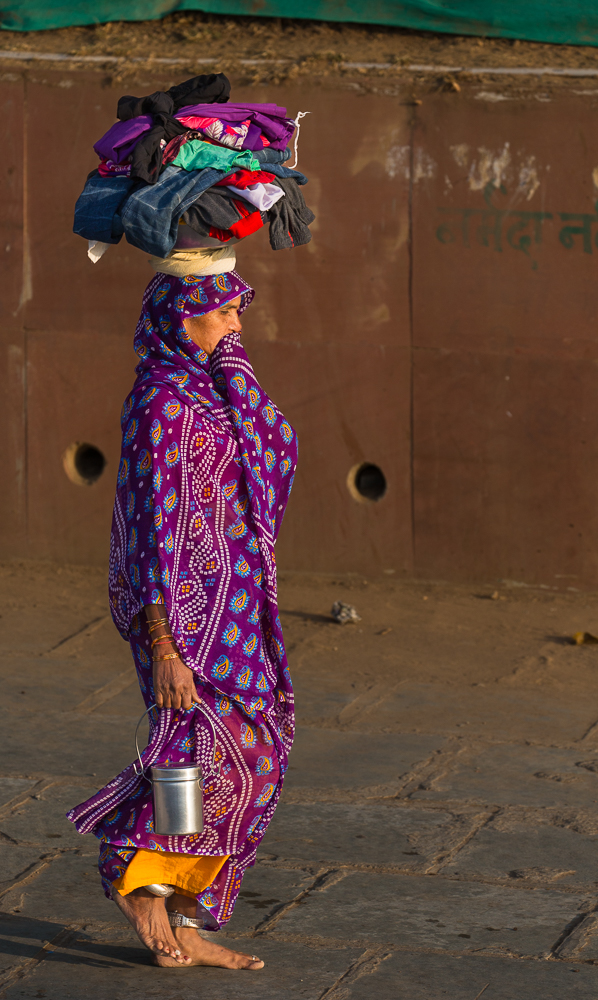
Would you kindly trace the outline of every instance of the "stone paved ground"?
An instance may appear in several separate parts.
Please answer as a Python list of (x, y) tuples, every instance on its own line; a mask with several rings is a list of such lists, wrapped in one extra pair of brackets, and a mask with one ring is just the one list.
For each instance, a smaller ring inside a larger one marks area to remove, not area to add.
[[(1, 998), (212, 1000), (442, 1000), (595, 1000), (598, 995), (598, 647), (570, 645), (565, 637), (578, 630), (598, 631), (596, 596), (509, 586), (455, 587), (419, 583), (286, 576), (281, 583), (281, 606), (297, 694), (299, 731), (283, 799), (222, 939), (265, 958), (267, 967), (256, 974), (207, 969), (156, 970), (117, 910), (100, 892), (95, 838), (78, 836), (63, 814), (132, 759), (133, 729), (143, 708), (126, 648), (107, 616), (102, 572), (15, 564), (0, 568), (3, 637), (0, 782), (0, 994)], [(359, 625), (337, 626), (327, 615), (334, 599), (350, 600), (363, 616)]]

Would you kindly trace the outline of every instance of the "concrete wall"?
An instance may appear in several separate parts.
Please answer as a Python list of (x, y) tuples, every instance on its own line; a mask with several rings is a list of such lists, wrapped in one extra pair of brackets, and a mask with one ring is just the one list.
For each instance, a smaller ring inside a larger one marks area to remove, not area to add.
[[(451, 579), (508, 578), (560, 587), (596, 586), (596, 425), (598, 417), (598, 337), (595, 330), (598, 149), (592, 98), (572, 93), (549, 101), (479, 99), (479, 89), (427, 97), (418, 106), (406, 98), (302, 87), (235, 88), (235, 99), (267, 100), (312, 112), (301, 131), (300, 166), (310, 178), (305, 197), (317, 215), (310, 246), (274, 254), (263, 230), (238, 247), (238, 269), (258, 290), (245, 321), (245, 340), (260, 380), (300, 433), (300, 467), (280, 542), (279, 562), (284, 568), (410, 575)], [(85, 242), (71, 234), (72, 207), (88, 171), (96, 165), (91, 143), (112, 123), (118, 89), (103, 86), (99, 74), (47, 72), (37, 82), (18, 75), (0, 82), (5, 144), (0, 176), (0, 251), (4, 258), (0, 309), (5, 380), (1, 408), (4, 481), (1, 523), (3, 554), (83, 562), (105, 561), (119, 446), (119, 411), (133, 374), (132, 337), (144, 286), (152, 275), (143, 254), (123, 242), (94, 266), (87, 260)], [(106, 470), (95, 486), (77, 486), (65, 475), (61, 456), (72, 441), (90, 441), (107, 456)], [(364, 461), (382, 468), (389, 488), (378, 503), (358, 503), (346, 488), (349, 470)]]

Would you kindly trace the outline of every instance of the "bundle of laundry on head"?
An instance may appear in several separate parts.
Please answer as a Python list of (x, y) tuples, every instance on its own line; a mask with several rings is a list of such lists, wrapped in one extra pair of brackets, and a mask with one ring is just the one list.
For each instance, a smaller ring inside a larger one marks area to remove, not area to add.
[(219, 252), (269, 224), (270, 245), (276, 250), (303, 245), (311, 241), (309, 226), (315, 217), (305, 202), (300, 188), (308, 182), (304, 174), (284, 165), (291, 155), (289, 144), (297, 125), (286, 114), (286, 109), (273, 104), (229, 104), (230, 83), (224, 74), (208, 74), (142, 98), (122, 96), (117, 105), (117, 122), (93, 145), (100, 164), (89, 176), (75, 207), (74, 231), (89, 241), (89, 256), (95, 263), (109, 245), (118, 243), (124, 235), (129, 243), (150, 254), (155, 261), (196, 256), (206, 259), (212, 254), (234, 262), (234, 250), (224, 255)]

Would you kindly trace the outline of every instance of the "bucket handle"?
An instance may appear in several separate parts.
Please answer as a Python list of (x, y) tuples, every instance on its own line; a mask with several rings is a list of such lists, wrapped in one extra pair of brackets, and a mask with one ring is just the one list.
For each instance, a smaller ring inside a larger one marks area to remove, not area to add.
[[(140, 771), (137, 770), (137, 762), (132, 763), (135, 773), (138, 777), (143, 776), (146, 780), (151, 781), (146, 775), (142, 760), (138, 742), (138, 733), (139, 727), (147, 714), (153, 709), (157, 707), (155, 703), (146, 709), (138, 721), (135, 732), (135, 745), (140, 767)], [(203, 785), (208, 777), (212, 775), (220, 774), (220, 768), (216, 766), (216, 753), (217, 749), (216, 742), (216, 732), (212, 721), (207, 714), (204, 709), (201, 709), (205, 717), (211, 728), (214, 740), (214, 749), (211, 769), (206, 776), (199, 779), (203, 790)], [(195, 703), (195, 709), (201, 708), (199, 703)]]

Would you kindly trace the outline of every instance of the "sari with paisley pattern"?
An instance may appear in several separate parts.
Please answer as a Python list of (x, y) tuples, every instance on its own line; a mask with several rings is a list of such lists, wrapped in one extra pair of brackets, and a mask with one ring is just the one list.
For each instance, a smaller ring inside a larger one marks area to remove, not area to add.
[(188, 710), (150, 709), (150, 741), (142, 755), (143, 767), (199, 763), (207, 775), (214, 759), (214, 739), (206, 715), (215, 729), (217, 772), (209, 777), (204, 788), (204, 831), (200, 834), (161, 836), (154, 832), (151, 784), (131, 764), (96, 794), (68, 814), (81, 834), (93, 831), (100, 840), (100, 870), (107, 895), (140, 849), (196, 856), (228, 856), (213, 882), (198, 895), (198, 913), (207, 929), (217, 929), (230, 919), (245, 869), (252, 864), (278, 801), (294, 731), (293, 694), (278, 611), (274, 546), (292, 485), (297, 453), (295, 432), (258, 383), (237, 333), (225, 335), (210, 358), (192, 342), (184, 328), (185, 316), (202, 315), (241, 295), (240, 313), (253, 298), (253, 291), (234, 271), (216, 276), (176, 278), (158, 273), (146, 289), (134, 344), (138, 355), (137, 380), (122, 409), (123, 436), (112, 531), (110, 566), (110, 603), (115, 625), (131, 646), (142, 693), (148, 710), (154, 703), (150, 644), (143, 606), (163, 603), (182, 660), (193, 670), (201, 705)]

